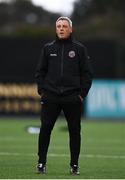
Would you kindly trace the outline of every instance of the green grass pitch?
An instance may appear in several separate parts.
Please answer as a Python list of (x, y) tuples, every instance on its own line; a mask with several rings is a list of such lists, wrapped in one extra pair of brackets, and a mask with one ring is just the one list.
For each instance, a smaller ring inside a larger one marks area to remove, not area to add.
[(51, 136), (51, 141), (48, 152), (47, 171), (46, 175), (36, 174), (37, 154), (37, 148), (38, 134), (31, 134), (27, 132), (27, 126), (39, 126), (40, 122), (38, 118), (13, 118), (4, 119), (6, 118), (0, 118), (0, 179), (125, 179), (125, 121), (119, 121), (115, 122), (109, 121), (100, 121), (82, 120), (82, 125), (81, 132), (82, 138), (81, 151), (79, 163), (80, 169), (80, 176), (73, 176), (69, 174), (69, 163), (70, 157), (69, 157), (68, 134), (66, 121), (60, 120), (57, 121)]

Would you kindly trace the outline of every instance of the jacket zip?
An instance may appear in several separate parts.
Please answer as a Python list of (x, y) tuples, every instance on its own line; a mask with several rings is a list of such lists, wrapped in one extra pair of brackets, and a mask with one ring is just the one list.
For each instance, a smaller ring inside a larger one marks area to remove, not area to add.
[[(63, 76), (63, 67), (64, 63), (63, 65), (64, 53), (64, 44), (62, 44), (62, 48), (61, 57), (61, 79)], [(63, 86), (61, 86), (61, 93), (63, 93)]]
[(61, 78), (63, 75), (63, 64), (64, 52), (64, 45), (63, 43), (62, 47), (61, 60)]

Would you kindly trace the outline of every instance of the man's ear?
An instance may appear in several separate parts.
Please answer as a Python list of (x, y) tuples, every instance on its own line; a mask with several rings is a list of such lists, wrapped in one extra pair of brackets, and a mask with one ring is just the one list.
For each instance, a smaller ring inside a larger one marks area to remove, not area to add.
[(73, 31), (72, 27), (71, 29), (70, 27), (70, 33), (74, 32)]

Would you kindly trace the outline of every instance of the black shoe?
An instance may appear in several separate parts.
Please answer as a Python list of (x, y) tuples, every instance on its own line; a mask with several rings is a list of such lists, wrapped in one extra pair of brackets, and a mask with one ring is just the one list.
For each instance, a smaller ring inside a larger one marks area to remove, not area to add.
[(40, 163), (37, 165), (37, 171), (40, 175), (41, 172), (41, 174), (45, 174), (46, 172), (46, 166), (44, 164)]
[(70, 174), (73, 175), (79, 175), (80, 174), (79, 169), (80, 168), (76, 165), (72, 165), (71, 167), (70, 165)]

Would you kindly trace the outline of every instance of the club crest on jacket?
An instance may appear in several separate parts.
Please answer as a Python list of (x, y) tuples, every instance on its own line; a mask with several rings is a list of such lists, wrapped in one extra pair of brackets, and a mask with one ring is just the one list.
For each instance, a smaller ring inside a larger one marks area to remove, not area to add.
[(69, 51), (69, 56), (70, 58), (74, 58), (75, 56), (75, 51), (71, 50), (73, 51)]

